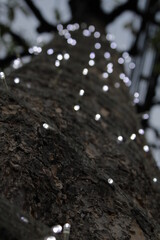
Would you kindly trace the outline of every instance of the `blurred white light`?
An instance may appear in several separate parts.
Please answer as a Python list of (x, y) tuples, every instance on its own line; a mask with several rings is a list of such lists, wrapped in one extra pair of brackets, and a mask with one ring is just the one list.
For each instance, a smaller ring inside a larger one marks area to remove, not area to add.
[(93, 60), (89, 60), (89, 64), (90, 66), (94, 66), (95, 65), (95, 61)]
[(23, 221), (25, 223), (29, 223), (29, 221), (26, 217), (22, 216), (21, 215), (20, 220)]
[(19, 78), (15, 78), (14, 81), (14, 83), (18, 84), (20, 81), (20, 79)]
[(113, 63), (108, 63), (107, 66), (107, 68), (113, 68)]
[(107, 71), (108, 73), (112, 73), (113, 72), (113, 68), (108, 68)]
[(64, 54), (64, 59), (67, 60), (70, 58), (70, 55), (67, 53)]
[(129, 78), (125, 76), (123, 79), (123, 81), (127, 87), (130, 87), (131, 85), (131, 80)]
[(129, 78), (125, 76), (123, 80), (124, 83), (127, 83), (129, 80)]
[(91, 32), (87, 29), (83, 30), (83, 34), (86, 38), (87, 37), (91, 36)]
[(44, 240), (55, 240), (57, 239), (53, 236), (47, 236), (49, 237), (45, 237)]
[(58, 24), (57, 27), (57, 28), (58, 31), (62, 31), (63, 29), (63, 25), (62, 24)]
[(74, 39), (73, 38), (72, 45), (73, 46), (75, 46), (77, 43), (78, 42)]
[(135, 92), (134, 95), (135, 98), (138, 98), (139, 97), (139, 93), (137, 92)]
[(76, 29), (76, 28), (75, 24), (68, 24), (67, 26), (67, 30), (70, 31), (75, 31)]
[(120, 73), (120, 75), (119, 76), (122, 81), (125, 77), (125, 74), (124, 73)]
[(64, 228), (68, 228), (66, 229), (71, 228), (71, 225), (69, 223), (65, 223), (67, 224), (64, 224)]
[(143, 149), (145, 152), (149, 152), (149, 150), (150, 150), (148, 145), (144, 145), (143, 148)]
[(135, 140), (136, 138), (136, 134), (134, 132), (130, 137), (131, 140)]
[(89, 56), (90, 56), (90, 59), (94, 59), (95, 57), (95, 53), (93, 52), (91, 52)]
[(139, 129), (138, 132), (140, 135), (144, 135), (145, 131), (143, 129)]
[(67, 31), (64, 35), (65, 39), (67, 39), (71, 38), (71, 34), (68, 32)]
[(101, 44), (99, 43), (95, 43), (95, 49), (97, 49), (97, 50), (101, 48)]
[(55, 61), (55, 66), (58, 67), (60, 66), (60, 61), (58, 60)]
[(123, 64), (124, 63), (124, 59), (123, 58), (119, 58), (118, 61), (119, 64)]
[(79, 92), (79, 95), (82, 96), (83, 96), (85, 92), (82, 88)]
[(95, 31), (95, 27), (92, 25), (90, 25), (88, 29), (89, 29), (90, 32), (94, 32)]
[(113, 41), (110, 45), (110, 46), (112, 49), (116, 49), (117, 48), (117, 44), (114, 42)]
[(52, 228), (53, 232), (56, 233), (56, 234), (61, 232), (62, 230), (62, 226), (61, 225), (57, 225), (53, 227)]
[(105, 73), (102, 73), (102, 77), (106, 79), (107, 77), (108, 79), (108, 75), (109, 76), (107, 72), (103, 72)]
[(5, 79), (5, 75), (4, 72), (0, 72), (0, 79)]
[(125, 59), (129, 57), (129, 53), (128, 52), (124, 52), (122, 55), (124, 59), (125, 57)]
[(20, 68), (22, 66), (22, 62), (21, 62), (20, 58), (18, 58), (14, 60), (13, 63), (13, 68), (16, 69)]
[(128, 87), (130, 87), (132, 83), (130, 79), (126, 82), (125, 81), (125, 85)]
[(142, 115), (142, 119), (147, 120), (149, 119), (149, 115), (150, 114), (146, 113)]
[(47, 52), (48, 55), (52, 55), (54, 52), (54, 50), (52, 49), (48, 49)]
[(87, 75), (88, 73), (88, 69), (86, 68), (84, 68), (82, 72), (83, 75)]
[(81, 26), (77, 23), (74, 24), (76, 30), (78, 30), (80, 27)]
[(153, 178), (153, 182), (157, 182), (157, 178)]
[(100, 120), (101, 116), (100, 114), (96, 114), (95, 116), (95, 120), (98, 121)]
[(94, 33), (94, 37), (96, 38), (100, 38), (100, 32), (95, 31), (97, 32)]
[(79, 105), (75, 105), (74, 108), (75, 111), (79, 111), (80, 110), (80, 106)]
[(49, 125), (47, 123), (43, 123), (43, 128), (48, 129), (49, 129)]
[(122, 136), (118, 136), (117, 138), (118, 142), (123, 142), (123, 137)]
[(107, 92), (109, 89), (110, 88), (106, 85), (105, 84), (102, 88), (104, 92)]
[(75, 39), (69, 38), (67, 39), (67, 43), (73, 46), (74, 46), (78, 43), (77, 42)]
[(113, 182), (114, 182), (112, 178), (109, 178), (108, 181), (109, 184), (113, 184)]
[(135, 69), (135, 65), (136, 67), (135, 63), (131, 62), (130, 64), (129, 62), (129, 68), (131, 69)]
[(110, 54), (109, 52), (105, 52), (104, 54), (104, 58), (107, 59), (109, 59), (111, 55)]
[(134, 98), (133, 101), (133, 103), (138, 104), (140, 102), (139, 98)]
[(57, 58), (60, 62), (63, 58), (63, 55), (62, 54), (58, 54), (57, 57)]
[(109, 41), (113, 41), (114, 40), (114, 36), (112, 34), (108, 33), (107, 32), (106, 39)]
[(32, 46), (34, 47), (29, 48), (29, 50), (28, 50), (30, 54), (34, 54), (37, 55), (42, 52), (42, 48), (37, 46)]

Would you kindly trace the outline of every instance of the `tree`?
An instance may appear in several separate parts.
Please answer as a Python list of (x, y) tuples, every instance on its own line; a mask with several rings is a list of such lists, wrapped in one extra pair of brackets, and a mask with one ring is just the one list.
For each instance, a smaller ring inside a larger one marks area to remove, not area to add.
[[(159, 66), (159, 49), (159, 36), (158, 31), (160, 23), (157, 17), (159, 13), (159, 0), (146, 0), (144, 4), (141, 0), (116, 1), (115, 7), (112, 11), (108, 13), (104, 12), (101, 6), (101, 1), (99, 0), (93, 1), (87, 0), (78, 1), (80, 0), (70, 0), (69, 3), (72, 15), (72, 22), (77, 22), (75, 21), (81, 22), (85, 21), (89, 23), (96, 21), (96, 25), (99, 21), (99, 27), (101, 28), (107, 26), (120, 16), (122, 14), (127, 11), (134, 13), (136, 18), (138, 17), (141, 19), (141, 23), (139, 29), (135, 30), (132, 22), (127, 23), (126, 26), (130, 28), (135, 35), (135, 40), (133, 44), (129, 50), (128, 48), (129, 53), (137, 59), (138, 59), (137, 65), (141, 65), (141, 67), (134, 70), (131, 78), (133, 83), (131, 89), (132, 93), (140, 91), (140, 86), (143, 81), (147, 90), (143, 90), (142, 96), (142, 100), (137, 104), (137, 108), (138, 112), (142, 112), (149, 111), (152, 106), (159, 104), (159, 100), (158, 102), (154, 100), (155, 93), (158, 81), (159, 73), (157, 70)], [(3, 37), (6, 33), (10, 35), (13, 40), (10, 44), (8, 53), (5, 58), (0, 60), (0, 64), (1, 68), (5, 67), (18, 56), (22, 57), (30, 54), (28, 51), (29, 43), (25, 39), (14, 32), (10, 27), (15, 15), (15, 10), (19, 8), (28, 15), (29, 13), (20, 1), (15, 0), (13, 1), (7, 1), (7, 3), (0, 3), (2, 8), (7, 5), (9, 20), (10, 18), (10, 24), (6, 26), (3, 22), (0, 23), (2, 39), (5, 43), (5, 41)], [(43, 14), (32, 0), (23, 0), (40, 23), (37, 28), (37, 33), (52, 32), (56, 32), (56, 26), (48, 22), (43, 15)], [(147, 76), (143, 73), (143, 68), (144, 60), (148, 58), (147, 54), (148, 50), (152, 52), (155, 56), (152, 60), (152, 62), (149, 73)], [(153, 39), (158, 39), (158, 47), (157, 45), (157, 41), (154, 40), (154, 47), (150, 48), (151, 43)], [(60, 18), (59, 13), (55, 15), (57, 15), (57, 19), (59, 22)], [(148, 125), (148, 121), (143, 125), (152, 128)], [(17, 52), (15, 47), (15, 45), (19, 47)]]
[[(103, 30), (99, 39), (93, 37), (94, 27), (82, 29), (77, 24), (67, 26), (71, 29), (78, 29), (70, 32), (71, 36), (68, 41), (62, 36), (56, 35), (54, 41), (44, 48), (41, 54), (37, 56), (28, 64), (12, 73), (6, 79), (8, 87), (0, 85), (1, 133), (1, 157), (0, 186), (2, 197), (0, 203), (0, 229), (1, 239), (42, 239), (51, 233), (49, 228), (53, 225), (69, 222), (71, 226), (71, 239), (160, 239), (159, 214), (159, 172), (149, 152), (149, 148), (145, 141), (141, 127), (126, 86), (131, 82), (124, 73), (122, 68), (118, 63), (119, 54), (113, 49), (114, 44), (106, 40)], [(61, 31), (63, 26), (59, 25), (59, 33), (68, 35), (68, 31)], [(98, 31), (102, 26), (97, 19)], [(61, 235), (56, 235), (56, 239), (63, 239)]]

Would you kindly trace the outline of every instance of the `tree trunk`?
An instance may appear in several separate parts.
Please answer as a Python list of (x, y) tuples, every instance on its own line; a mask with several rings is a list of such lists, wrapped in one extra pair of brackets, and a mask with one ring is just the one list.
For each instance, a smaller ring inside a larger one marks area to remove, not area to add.
[[(43, 50), (42, 54), (33, 58), (32, 62), (13, 72), (7, 79), (9, 90), (5, 90), (1, 84), (0, 93), (0, 132), (1, 140), (0, 145), (1, 149), (0, 156), (0, 190), (3, 197), (0, 201), (0, 233), (1, 239), (42, 239), (49, 234), (49, 226), (69, 222), (71, 226), (70, 239), (121, 240), (138, 240), (151, 239), (155, 240), (160, 239), (160, 229), (159, 225), (160, 213), (160, 190), (158, 181), (154, 183), (153, 178), (158, 178), (159, 172), (150, 153), (143, 150), (143, 146), (146, 145), (144, 137), (138, 134), (139, 125), (139, 118), (136, 114), (127, 88), (118, 75), (123, 71), (117, 61), (118, 55), (115, 50), (112, 50), (102, 34), (101, 40), (92, 37), (84, 37), (81, 29), (72, 33), (73, 38), (77, 39), (77, 46), (68, 45), (64, 37), (56, 35), (53, 42)], [(71, 55), (69, 60), (62, 60), (59, 67), (54, 66), (57, 54), (67, 52)], [(102, 78), (102, 73), (106, 71), (106, 64), (111, 62), (114, 66), (113, 71), (107, 79)], [(94, 51), (96, 53), (95, 66), (88, 68), (89, 54)], [(108, 51), (112, 54), (109, 60), (104, 59), (104, 51)], [(47, 49), (54, 47), (54, 55), (47, 55)], [(98, 41), (102, 46), (100, 50), (95, 50), (94, 45)], [(82, 74), (84, 67), (89, 69), (87, 76)], [(137, 136), (133, 142), (130, 137), (134, 132)], [(15, 84), (14, 78), (20, 78), (19, 84)], [(123, 142), (117, 140), (117, 136), (123, 136)], [(23, 214), (28, 220), (27, 222), (22, 218)], [(57, 235), (58, 240), (62, 235)]]

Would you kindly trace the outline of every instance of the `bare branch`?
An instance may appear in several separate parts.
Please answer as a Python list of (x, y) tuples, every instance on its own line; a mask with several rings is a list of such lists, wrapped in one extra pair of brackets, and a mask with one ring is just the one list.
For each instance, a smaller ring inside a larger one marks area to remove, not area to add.
[[(96, 16), (100, 20), (107, 24), (111, 23), (114, 20), (125, 11), (128, 10), (130, 10), (138, 14), (140, 14), (139, 9), (138, 11), (137, 5), (138, 1), (132, 0), (127, 1), (126, 3), (122, 4), (114, 9), (112, 12), (108, 13), (103, 12), (101, 8), (101, 4), (100, 0), (98, 0), (94, 2), (90, 0), (70, 0), (70, 2), (69, 3), (71, 8), (73, 19), (76, 20), (81, 21), (85, 19), (83, 18), (88, 18), (88, 15), (92, 15)], [(79, 7), (80, 6), (82, 7)], [(81, 19), (82, 18), (84, 19)]]
[(20, 36), (11, 30), (11, 28), (1, 23), (0, 24), (0, 28), (5, 30), (5, 32), (6, 32), (12, 36), (14, 41), (18, 43), (18, 44), (22, 46), (26, 49), (28, 49), (29, 45), (28, 44), (25, 40), (26, 39), (22, 39), (24, 38)]
[(58, 29), (55, 26), (46, 21), (39, 10), (31, 0), (24, 0), (25, 2), (29, 7), (32, 11), (36, 18), (39, 20), (40, 24), (38, 28), (37, 29), (37, 30), (39, 33), (46, 32), (50, 32), (55, 31)]

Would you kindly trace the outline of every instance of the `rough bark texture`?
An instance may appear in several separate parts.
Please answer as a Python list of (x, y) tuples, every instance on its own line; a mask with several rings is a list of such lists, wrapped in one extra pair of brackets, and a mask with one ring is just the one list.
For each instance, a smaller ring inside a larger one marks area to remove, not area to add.
[[(159, 208), (160, 203), (158, 183), (152, 181), (153, 177), (158, 177), (159, 173), (149, 152), (144, 154), (143, 147), (145, 140), (143, 136), (137, 135), (136, 141), (129, 141), (130, 134), (138, 132), (140, 125), (127, 88), (119, 79), (119, 74), (122, 70), (117, 62), (117, 53), (109, 48), (109, 43), (102, 40), (102, 49), (94, 50), (94, 43), (98, 41), (91, 37), (87, 38), (82, 35), (81, 29), (74, 36), (77, 40), (77, 45), (73, 47), (68, 45), (63, 37), (56, 36), (53, 42), (49, 47), (54, 47), (55, 53), (51, 56), (47, 56), (45, 48), (42, 54), (34, 58), (31, 63), (12, 73), (7, 80), (9, 91), (0, 86), (0, 134), (1, 138), (0, 145), (0, 187), (1, 195), (10, 201), (10, 207), (13, 217), (6, 220), (5, 208), (3, 208), (3, 200), (0, 201), (0, 233), (1, 239), (25, 239), (27, 231), (34, 234), (27, 239), (42, 239), (45, 231), (47, 236), (48, 227), (43, 226), (44, 230), (39, 235), (32, 225), (38, 220), (49, 226), (70, 222), (72, 227), (70, 239), (123, 240), (141, 240), (160, 239), (160, 232), (159, 221), (160, 217)], [(107, 60), (104, 60), (103, 54), (106, 50), (111, 52), (112, 57), (109, 61), (114, 63), (114, 70), (107, 80), (102, 79), (101, 74), (105, 71)], [(15, 205), (24, 210), (25, 214), (35, 219), (22, 229), (21, 225), (15, 224), (19, 220), (16, 215)], [(87, 76), (82, 75), (82, 69), (88, 65), (90, 51), (96, 51), (95, 67), (89, 67), (89, 72)], [(54, 64), (57, 54), (65, 51), (69, 53), (71, 57), (69, 61), (62, 60), (60, 68), (56, 68)], [(125, 141), (119, 145), (117, 141), (117, 135), (123, 135)], [(102, 92), (102, 86), (107, 83), (109, 87), (109, 92)], [(78, 103), (81, 109), (76, 113), (72, 107)], [(98, 113), (102, 115), (100, 121), (95, 121), (94, 116)], [(16, 85), (12, 80), (16, 77), (20, 77), (20, 83)], [(85, 89), (84, 97), (79, 96), (79, 89)], [(51, 125), (48, 130), (43, 128), (43, 122)], [(119, 82), (121, 87), (117, 89), (113, 86), (115, 82)], [(115, 181), (112, 185), (108, 184), (109, 176)], [(5, 233), (13, 231), (15, 233), (6, 238)]]

